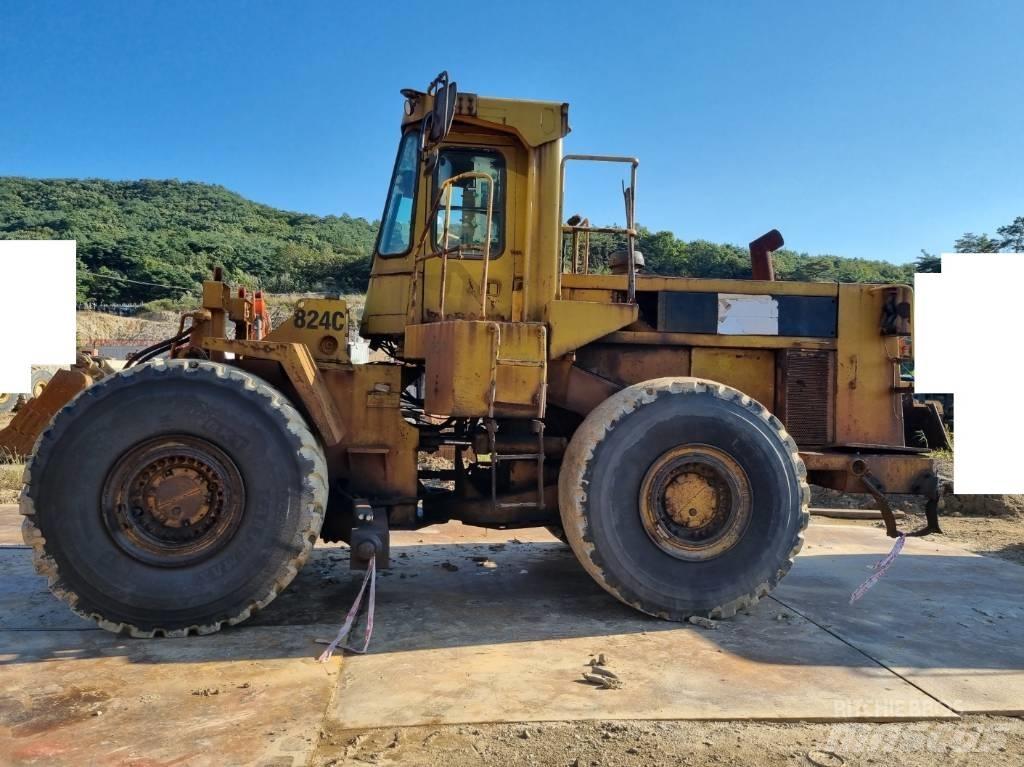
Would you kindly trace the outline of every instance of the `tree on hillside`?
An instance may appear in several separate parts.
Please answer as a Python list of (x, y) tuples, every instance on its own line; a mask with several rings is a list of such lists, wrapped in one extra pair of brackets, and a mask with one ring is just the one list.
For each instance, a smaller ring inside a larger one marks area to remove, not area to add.
[(283, 211), (252, 202), (220, 186), (176, 181), (41, 180), (18, 178), (0, 178), (0, 238), (35, 239), (73, 239), (77, 241), (80, 298), (109, 302), (143, 302), (163, 298), (178, 298), (197, 288), (216, 266), (223, 266), (229, 280), (252, 287), (272, 283), (286, 290), (306, 292), (357, 292), (365, 289), (369, 257), (376, 235), (377, 223), (346, 216), (317, 216)]
[(941, 256), (937, 256), (922, 249), (921, 254), (914, 262), (914, 272), (919, 273), (941, 273)]
[(999, 252), (1001, 244), (999, 240), (991, 238), (986, 234), (976, 235), (972, 233), (968, 232), (956, 240), (954, 244), (954, 250), (959, 253), (980, 253)]
[(1017, 216), (1011, 224), (997, 228), (997, 233), (1001, 239), (999, 249), (1019, 253), (1024, 252), (1024, 216)]

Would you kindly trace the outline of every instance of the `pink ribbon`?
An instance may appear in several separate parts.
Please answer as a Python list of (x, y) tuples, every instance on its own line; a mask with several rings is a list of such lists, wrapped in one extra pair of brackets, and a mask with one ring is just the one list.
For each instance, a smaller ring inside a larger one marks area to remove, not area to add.
[(905, 534), (900, 534), (897, 539), (888, 555), (873, 566), (875, 572), (852, 593), (849, 602), (852, 605), (862, 597), (885, 573), (902, 549), (904, 545), (906, 538)]
[[(319, 662), (326, 663), (332, 656), (339, 646), (344, 650), (359, 654), (365, 654), (368, 648), (373, 631), (375, 603), (375, 558), (370, 558), (366, 573), (356, 598), (346, 617), (345, 621), (334, 640), (327, 647), (319, 657)], [(366, 628), (362, 650), (341, 643), (346, 641), (361, 607), (362, 601), (367, 588), (369, 583), (369, 591)]]

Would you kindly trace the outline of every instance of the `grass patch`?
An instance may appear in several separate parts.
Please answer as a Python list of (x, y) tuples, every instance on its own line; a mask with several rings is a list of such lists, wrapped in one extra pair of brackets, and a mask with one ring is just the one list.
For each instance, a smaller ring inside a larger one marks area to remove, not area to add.
[(20, 464), (0, 464), (0, 504), (13, 504), (17, 502), (21, 489), (24, 466)]

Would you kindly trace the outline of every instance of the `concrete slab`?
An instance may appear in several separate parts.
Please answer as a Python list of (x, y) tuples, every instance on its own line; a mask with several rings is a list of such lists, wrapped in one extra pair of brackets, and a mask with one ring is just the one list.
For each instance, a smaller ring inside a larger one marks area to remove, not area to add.
[(871, 566), (887, 553), (892, 543), (873, 528), (839, 525), (810, 526), (806, 545), (795, 566), (774, 595), (779, 602), (824, 626), (954, 710), (966, 713), (1024, 714), (1024, 568), (1010, 562), (977, 555), (941, 540), (941, 535), (909, 540), (887, 574), (855, 605), (848, 605), (850, 593), (871, 574)]
[(27, 547), (0, 547), (0, 630), (99, 630), (93, 622), (81, 618), (69, 609), (65, 603), (53, 597), (47, 588), (45, 579), (37, 575), (32, 564), (31, 550)]
[[(333, 727), (560, 719), (668, 718), (879, 720), (953, 717), (952, 710), (1020, 711), (1024, 689), (1019, 642), (1024, 569), (932, 541), (911, 540), (889, 574), (854, 608), (847, 605), (849, 595), (890, 545), (877, 529), (823, 523), (811, 526), (807, 548), (774, 600), (711, 631), (646, 618), (610, 599), (581, 569), (568, 549), (541, 530), (490, 532), (454, 524), (393, 536), (393, 570), (380, 574), (375, 638), (369, 656), (347, 657), (337, 698), (327, 706), (335, 678), (311, 661), (320, 649), (311, 639), (331, 637), (358, 589), (360, 575), (348, 572), (347, 552), (336, 547), (319, 547), (291, 588), (251, 622), (215, 637), (135, 642), (90, 629), (53, 598), (31, 568), (29, 550), (14, 545), (0, 551), (0, 753), (16, 753), (23, 762), (54, 750), (57, 761), (86, 763), (137, 752), (156, 761), (193, 758), (181, 733), (208, 721), (199, 731), (204, 753), (238, 754), (240, 763), (288, 756), (299, 765), (305, 753), (296, 739), (326, 711)], [(598, 690), (578, 681), (587, 659), (604, 652), (625, 683), (622, 690)], [(224, 704), (225, 717), (208, 719), (194, 712), (211, 702)], [(250, 697), (258, 679), (268, 681), (258, 706)], [(246, 742), (238, 731), (268, 733)], [(0, 509), (0, 524), (17, 512)]]
[(0, 547), (11, 546), (19, 546), (24, 545), (21, 533), (21, 526), (22, 518), (18, 512), (18, 505), (4, 504), (0, 506)]
[(58, 765), (106, 764), (187, 765), (306, 765), (318, 741), (321, 720), (337, 681), (338, 660), (324, 666), (312, 660), (316, 650), (308, 628), (255, 628), (188, 640), (140, 641), (120, 638), (103, 631), (0, 631), (0, 763), (7, 765), (37, 764)]
[[(341, 687), (327, 719), (335, 726), (372, 727), (443, 723), (639, 718), (656, 719), (888, 720), (954, 717), (953, 713), (851, 647), (771, 601), (713, 631), (646, 618), (612, 600), (589, 579), (565, 545), (554, 543), (483, 543), (463, 542), (394, 546), (398, 575), (381, 582), (372, 654), (346, 658)], [(625, 684), (621, 690), (601, 690), (581, 682), (586, 661), (602, 652)]]

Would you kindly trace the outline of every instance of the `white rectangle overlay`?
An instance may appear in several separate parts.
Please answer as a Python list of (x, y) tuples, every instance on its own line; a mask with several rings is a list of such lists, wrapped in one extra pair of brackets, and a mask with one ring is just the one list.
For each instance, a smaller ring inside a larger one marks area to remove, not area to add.
[(76, 242), (71, 240), (0, 240), (0, 393), (19, 393), (31, 391), (31, 365), (64, 366), (74, 364), (76, 351)]

